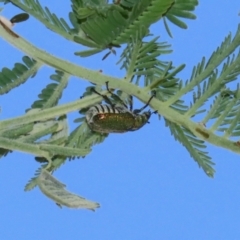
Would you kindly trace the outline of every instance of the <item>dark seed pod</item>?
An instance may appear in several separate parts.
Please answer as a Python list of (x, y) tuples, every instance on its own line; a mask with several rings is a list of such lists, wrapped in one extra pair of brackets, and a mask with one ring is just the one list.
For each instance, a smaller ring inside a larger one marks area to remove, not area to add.
[(21, 14), (16, 15), (10, 19), (11, 24), (12, 23), (16, 23), (25, 21), (29, 18), (29, 14), (25, 13), (21, 13)]

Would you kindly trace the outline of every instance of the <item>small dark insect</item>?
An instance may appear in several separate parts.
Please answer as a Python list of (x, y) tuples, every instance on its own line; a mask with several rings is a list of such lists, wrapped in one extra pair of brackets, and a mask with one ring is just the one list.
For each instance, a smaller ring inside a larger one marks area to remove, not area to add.
[(29, 14), (25, 13), (21, 13), (21, 14), (16, 15), (10, 19), (10, 22), (14, 24), (15, 23), (17, 23), (25, 21), (28, 19), (29, 19)]
[(14, 24), (19, 22), (26, 21), (29, 17), (30, 16), (26, 13), (22, 13), (17, 15), (16, 15), (12, 18), (10, 19), (12, 20), (9, 20), (2, 16), (0, 16), (0, 25), (11, 35), (16, 38), (20, 38), (19, 37), (16, 33), (11, 30), (11, 29), (14, 25)]
[(139, 129), (145, 125), (148, 121), (151, 116), (152, 112), (150, 110), (139, 114), (147, 107), (148, 107), (150, 102), (155, 95), (151, 96), (147, 103), (143, 107), (139, 109), (132, 110), (132, 96), (130, 96), (130, 109), (122, 100), (119, 96), (111, 92), (108, 87), (108, 83), (106, 83), (107, 90), (114, 98), (119, 100), (120, 104), (113, 104), (111, 100), (105, 95), (101, 94), (94, 89), (93, 88), (93, 92), (103, 97), (107, 104), (98, 104), (92, 107), (87, 111), (86, 116), (86, 121), (91, 130), (102, 133), (122, 133), (130, 131), (135, 131)]

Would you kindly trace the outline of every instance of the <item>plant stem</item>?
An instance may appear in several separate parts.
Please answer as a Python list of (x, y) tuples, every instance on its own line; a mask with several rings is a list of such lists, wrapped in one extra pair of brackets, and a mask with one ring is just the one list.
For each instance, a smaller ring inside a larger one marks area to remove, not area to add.
[[(128, 94), (136, 97), (140, 100), (146, 103), (149, 98), (149, 92), (133, 84), (118, 78), (116, 78), (103, 74), (98, 71), (90, 70), (63, 60), (35, 47), (27, 41), (20, 37), (17, 37), (11, 34), (4, 28), (0, 24), (0, 37), (28, 55), (32, 56), (37, 61), (44, 63), (57, 69), (99, 85), (104, 85), (108, 81), (111, 88), (120, 89)], [(209, 130), (198, 124), (192, 121), (188, 118), (175, 111), (168, 106), (180, 98), (184, 93), (189, 91), (189, 88), (184, 88), (184, 92), (180, 91), (172, 98), (166, 102), (162, 102), (154, 98), (149, 105), (165, 118), (169, 120), (185, 127), (198, 137), (214, 145), (229, 149), (240, 154), (240, 147), (232, 141), (218, 136)], [(0, 122), (0, 128), (9, 127), (39, 120), (47, 119), (56, 116), (58, 116), (90, 105), (90, 99), (92, 104), (99, 101), (101, 97), (95, 96), (91, 96), (71, 103), (62, 105), (35, 113), (25, 115), (25, 116), (7, 120)], [(217, 61), (220, 62), (235, 49), (237, 45), (239, 45), (238, 35), (234, 39), (231, 45), (221, 58)], [(210, 68), (213, 69), (216, 65), (209, 64), (203, 75), (197, 77), (198, 79), (202, 79), (206, 77), (210, 74)]]

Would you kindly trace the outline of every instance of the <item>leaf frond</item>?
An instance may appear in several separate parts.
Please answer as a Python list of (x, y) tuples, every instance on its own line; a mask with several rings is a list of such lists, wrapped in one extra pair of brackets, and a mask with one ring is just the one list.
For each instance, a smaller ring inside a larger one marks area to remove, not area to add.
[[(223, 42), (211, 56), (207, 62), (204, 56), (201, 61), (193, 68), (190, 80), (187, 80), (183, 86), (179, 90), (176, 95), (169, 99), (168, 100), (167, 104), (170, 105), (179, 99), (181, 99), (184, 95), (189, 93), (196, 88), (194, 103), (199, 105), (192, 106), (190, 110), (187, 114), (190, 116), (195, 114), (195, 112), (199, 110), (198, 108), (210, 97), (211, 97), (223, 87), (227, 84), (236, 80), (239, 73), (239, 62), (240, 60), (239, 53), (236, 58), (235, 55), (229, 56), (240, 46), (240, 24), (234, 38), (232, 40), (230, 33)], [(220, 74), (218, 69), (225, 59), (225, 62), (222, 67)], [(205, 90), (209, 90), (206, 92)]]
[[(106, 4), (102, 6), (89, 4), (87, 6), (84, 1), (78, 2), (74, 1), (73, 9), (80, 25), (80, 29), (84, 32), (86, 36), (96, 43), (98, 47), (95, 46), (96, 49), (101, 49), (103, 50), (110, 47), (119, 46), (122, 44), (131, 42), (131, 38), (128, 36), (134, 36), (141, 34), (140, 39), (148, 34), (148, 27), (153, 23), (160, 19), (165, 12), (171, 7), (174, 1), (170, 0), (160, 1), (162, 0), (140, 0), (142, 1), (130, 2), (135, 4), (130, 8), (125, 8), (124, 6), (113, 4)], [(95, 51), (92, 52), (88, 51), (87, 55), (78, 51), (78, 55), (83, 56), (88, 56), (95, 53)], [(79, 12), (81, 13), (79, 17)]]
[(46, 26), (50, 29), (59, 34), (70, 40), (73, 40), (74, 31), (63, 18), (59, 18), (46, 7), (42, 7), (38, 0), (12, 0), (8, 2), (10, 2), (21, 9), (30, 14), (36, 18), (40, 21)]
[(214, 163), (212, 162), (210, 157), (208, 156), (208, 152), (201, 150), (206, 148), (206, 146), (204, 143), (204, 141), (199, 139), (194, 135), (187, 129), (183, 127), (169, 121), (165, 119), (166, 124), (169, 128), (171, 132), (172, 135), (174, 136), (175, 140), (179, 141), (188, 151), (189, 152), (191, 157), (193, 158), (209, 177), (213, 177), (215, 172), (213, 168)]
[[(64, 144), (60, 150), (60, 148), (56, 149), (58, 154), (52, 157), (52, 164), (49, 170), (54, 171), (58, 169), (61, 165), (65, 163), (68, 157), (70, 161), (76, 159), (74, 158), (84, 157), (91, 151), (91, 147), (104, 141), (108, 134), (102, 134), (96, 133), (91, 131), (87, 125), (85, 121), (78, 127), (72, 131), (67, 140)], [(26, 190), (30, 190), (37, 185), (37, 177), (33, 177), (29, 182), (25, 188)], [(35, 160), (41, 163), (47, 162), (46, 158), (40, 157), (36, 157)], [(79, 153), (81, 149), (84, 150), (82, 157), (81, 155), (80, 157)], [(66, 148), (70, 149), (71, 154), (66, 153)], [(47, 149), (45, 148), (43, 149), (48, 150), (50, 149), (46, 145), (43, 147), (47, 147)], [(41, 170), (42, 169), (38, 170), (36, 174), (38, 175)], [(76, 154), (74, 156), (74, 149), (76, 150)], [(43, 165), (43, 168), (47, 166)], [(67, 156), (65, 155), (68, 154)]]
[(196, 6), (198, 5), (198, 0), (176, 0), (172, 7), (168, 10), (164, 16), (164, 25), (169, 36), (172, 37), (172, 35), (169, 27), (167, 21), (168, 20), (172, 23), (179, 27), (183, 29), (186, 29), (187, 27), (186, 23), (181, 20), (180, 19), (180, 18), (191, 19), (196, 19), (196, 16), (190, 11), (194, 11)]
[(50, 76), (50, 79), (55, 81), (58, 83), (52, 83), (46, 86), (38, 96), (41, 99), (34, 102), (31, 107), (34, 108), (39, 108), (43, 109), (52, 107), (53, 106), (57, 105), (58, 102), (62, 95), (63, 90), (65, 89), (68, 83), (68, 81), (69, 75), (58, 70), (56, 70), (55, 73)]
[[(126, 43), (129, 41), (129, 36), (134, 36), (136, 33), (140, 28), (144, 29), (144, 27), (147, 29), (152, 24), (159, 20), (169, 9), (173, 4), (175, 2), (172, 0), (167, 0), (163, 1), (159, 0), (141, 0), (136, 3), (133, 7), (129, 15), (128, 22), (128, 26), (116, 39), (113, 43), (115, 44), (119, 44)], [(141, 36), (144, 37), (146, 34), (145, 35)], [(148, 32), (145, 30), (146, 33)]]
[[(220, 92), (221, 90), (222, 89), (227, 88), (227, 85), (232, 82), (237, 80), (237, 78), (240, 74), (240, 54), (235, 58), (234, 53), (231, 58), (229, 57), (227, 58), (225, 62), (222, 66), (222, 69), (220, 73), (219, 73), (218, 69), (214, 70), (208, 78), (203, 81), (202, 82), (202, 83), (197, 86), (196, 91), (193, 92), (193, 102), (191, 107), (186, 115), (190, 116), (195, 115), (196, 115), (197, 110), (198, 112), (200, 107), (201, 107), (216, 94)], [(195, 74), (199, 74), (196, 72), (200, 72), (204, 70), (203, 69), (204, 64), (201, 64), (201, 65), (197, 67)]]
[(215, 100), (208, 113), (208, 117), (203, 120), (206, 121), (210, 119), (210, 118), (215, 120), (210, 128), (211, 131), (223, 132), (223, 137), (228, 139), (230, 137), (239, 137), (240, 135), (240, 112), (239, 114), (240, 108), (240, 94), (239, 85), (237, 91), (233, 91), (225, 90), (227, 91), (221, 93)]
[(164, 62), (157, 59), (160, 55), (164, 54), (171, 53), (171, 50), (169, 49), (170, 45), (166, 44), (165, 42), (161, 43), (157, 43), (158, 37), (155, 38), (148, 42), (142, 42), (137, 36), (131, 40), (133, 41), (127, 45), (125, 49), (121, 55), (120, 59), (117, 64), (121, 63), (121, 69), (125, 69), (127, 73), (125, 79), (129, 81), (133, 81), (135, 75), (138, 80), (142, 75), (146, 78), (154, 76), (159, 73), (160, 69), (168, 63)]
[(66, 185), (62, 183), (52, 176), (49, 172), (44, 169), (43, 169), (40, 174), (37, 180), (38, 185), (43, 194), (45, 195), (52, 200), (58, 205), (61, 207), (62, 205), (71, 208), (85, 208), (93, 211), (100, 206), (98, 203), (91, 201), (70, 192), (65, 189)]
[(14, 67), (11, 69), (4, 67), (0, 73), (0, 95), (1, 95), (5, 94), (27, 81), (30, 77), (34, 77), (36, 73), (41, 66), (43, 64), (41, 64), (30, 58), (26, 56), (22, 57), (23, 63), (15, 63)]
[(37, 169), (35, 173), (33, 178), (31, 178), (27, 184), (25, 186), (24, 191), (29, 191), (33, 189), (33, 188), (37, 186), (37, 179), (39, 176), (43, 168), (44, 168), (48, 165), (43, 164), (45, 165), (43, 165), (39, 168)]

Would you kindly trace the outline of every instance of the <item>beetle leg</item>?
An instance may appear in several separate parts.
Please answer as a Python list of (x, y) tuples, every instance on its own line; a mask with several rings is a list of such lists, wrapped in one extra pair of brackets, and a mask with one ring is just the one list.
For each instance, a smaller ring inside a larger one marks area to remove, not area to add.
[(93, 88), (92, 87), (92, 92), (93, 92), (102, 97), (103, 97), (103, 98), (106, 102), (107, 103), (112, 107), (116, 106), (114, 105), (116, 104), (113, 104), (111, 100), (106, 96), (108, 95), (104, 95), (98, 92)]
[(128, 107), (124, 102), (118, 95), (113, 93), (109, 88), (108, 81), (106, 83), (106, 88), (107, 90), (112, 96), (114, 98), (118, 101), (116, 102), (120, 102), (121, 104), (122, 105), (128, 109)]
[(135, 109), (133, 112), (134, 114), (138, 114), (143, 111), (146, 107), (148, 107), (150, 103), (153, 98), (154, 96), (155, 98), (156, 93), (155, 91), (151, 97), (150, 97), (148, 101), (143, 107), (139, 109)]

